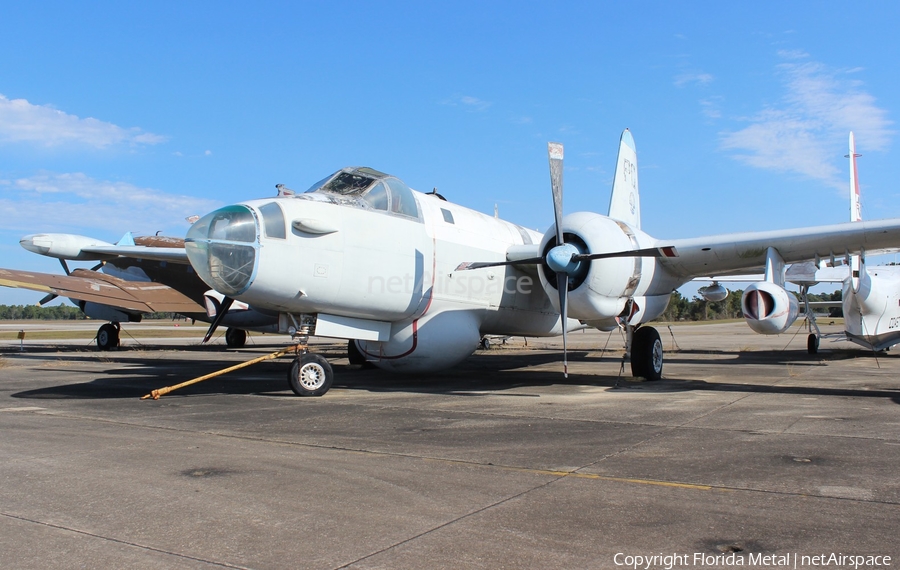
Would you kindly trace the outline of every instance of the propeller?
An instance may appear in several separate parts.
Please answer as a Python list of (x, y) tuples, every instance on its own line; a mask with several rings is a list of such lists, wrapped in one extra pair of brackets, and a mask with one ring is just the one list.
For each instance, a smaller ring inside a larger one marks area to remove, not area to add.
[(491, 262), (463, 262), (455, 269), (458, 271), (512, 265), (545, 264), (556, 276), (556, 287), (559, 297), (559, 307), (562, 320), (563, 354), (564, 377), (567, 377), (567, 325), (568, 315), (567, 300), (570, 277), (574, 277), (579, 270), (581, 263), (599, 259), (623, 257), (677, 257), (678, 253), (673, 246), (667, 246), (599, 253), (585, 253), (573, 243), (565, 241), (562, 225), (563, 207), (563, 164), (564, 152), (562, 143), (549, 142), (548, 148), (556, 237), (555, 246), (546, 251), (543, 256), (509, 261)]
[(209, 341), (229, 310), (234, 301), (234, 299), (230, 297), (224, 297), (218, 309), (217, 313), (201, 343), (203, 344)]
[[(49, 293), (38, 302), (39, 305), (42, 306), (52, 301), (58, 297), (58, 294), (54, 293)], [(64, 258), (59, 258), (60, 263), (66, 275), (71, 275), (71, 272)], [(95, 271), (102, 267), (105, 264), (102, 262), (91, 268), (91, 271)]]
[[(562, 229), (563, 201), (563, 167), (564, 149), (561, 143), (550, 142), (548, 145), (551, 185), (556, 233), (556, 246), (547, 252), (547, 262), (551, 269), (556, 272), (560, 311), (562, 322), (564, 378), (567, 378), (567, 322), (568, 318), (567, 305), (568, 280), (569, 274), (566, 270), (571, 266), (573, 272), (575, 264), (571, 263), (572, 257), (579, 252), (574, 246), (565, 243)], [(569, 259), (566, 261), (567, 254)]]

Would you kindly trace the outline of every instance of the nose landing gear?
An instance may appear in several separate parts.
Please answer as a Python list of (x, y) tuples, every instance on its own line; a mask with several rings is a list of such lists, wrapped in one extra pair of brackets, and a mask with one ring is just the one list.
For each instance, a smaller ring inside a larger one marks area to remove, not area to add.
[(306, 353), (295, 358), (288, 372), (288, 382), (293, 392), (299, 396), (306, 397), (315, 397), (324, 395), (330, 388), (333, 382), (334, 374), (330, 363), (322, 356), (310, 353)]

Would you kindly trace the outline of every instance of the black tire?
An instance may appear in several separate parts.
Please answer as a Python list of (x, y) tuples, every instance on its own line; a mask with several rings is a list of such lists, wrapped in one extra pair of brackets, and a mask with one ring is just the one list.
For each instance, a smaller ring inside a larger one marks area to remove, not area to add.
[(817, 354), (819, 346), (819, 337), (815, 334), (812, 333), (808, 335), (807, 344), (808, 353), (812, 355)]
[(642, 377), (649, 381), (653, 381), (662, 379), (663, 361), (663, 347), (659, 334), (654, 327), (641, 327), (634, 332), (631, 354), (631, 360), (632, 376), (637, 377)]
[(288, 379), (291, 390), (300, 397), (316, 397), (324, 395), (331, 387), (334, 374), (330, 364), (323, 356), (308, 353), (294, 360), (288, 372)]
[(349, 340), (348, 345), (348, 356), (349, 364), (354, 365), (365, 366), (367, 362), (364, 356), (356, 344), (356, 340)]
[(489, 338), (485, 337), (481, 339), (480, 346), (482, 350), (490, 350), (491, 348), (491, 342)]
[(232, 328), (227, 328), (225, 335), (226, 344), (228, 348), (243, 348), (246, 342), (247, 334), (245, 330)]
[(97, 346), (101, 350), (110, 350), (119, 346), (119, 329), (113, 324), (108, 323), (101, 326), (98, 330), (96, 337)]

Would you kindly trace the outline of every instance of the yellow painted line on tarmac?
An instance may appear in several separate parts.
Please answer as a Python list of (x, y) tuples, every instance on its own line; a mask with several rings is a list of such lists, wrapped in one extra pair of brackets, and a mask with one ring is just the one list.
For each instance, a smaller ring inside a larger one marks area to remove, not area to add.
[(605, 476), (597, 474), (559, 471), (519, 468), (506, 468), (513, 470), (551, 476), (567, 477), (625, 483), (648, 485), (697, 490), (708, 490), (719, 489), (712, 486), (645, 479)]
[(611, 482), (657, 486), (671, 488), (707, 491), (711, 490), (728, 491), (733, 489), (724, 487), (647, 479), (607, 476), (597, 474), (518, 467), (477, 463), (465, 461), (430, 458), (426, 460), (444, 463), (450, 463), (472, 467), (482, 467), (538, 475), (564, 478), (565, 477)]

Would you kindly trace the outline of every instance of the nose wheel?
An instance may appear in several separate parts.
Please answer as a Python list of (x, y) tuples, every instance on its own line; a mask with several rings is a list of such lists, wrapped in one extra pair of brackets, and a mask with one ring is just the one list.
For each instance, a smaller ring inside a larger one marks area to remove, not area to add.
[(330, 363), (323, 357), (316, 354), (307, 353), (298, 357), (293, 361), (288, 373), (288, 380), (291, 390), (300, 397), (315, 397), (324, 395), (330, 388), (333, 382), (334, 374)]

